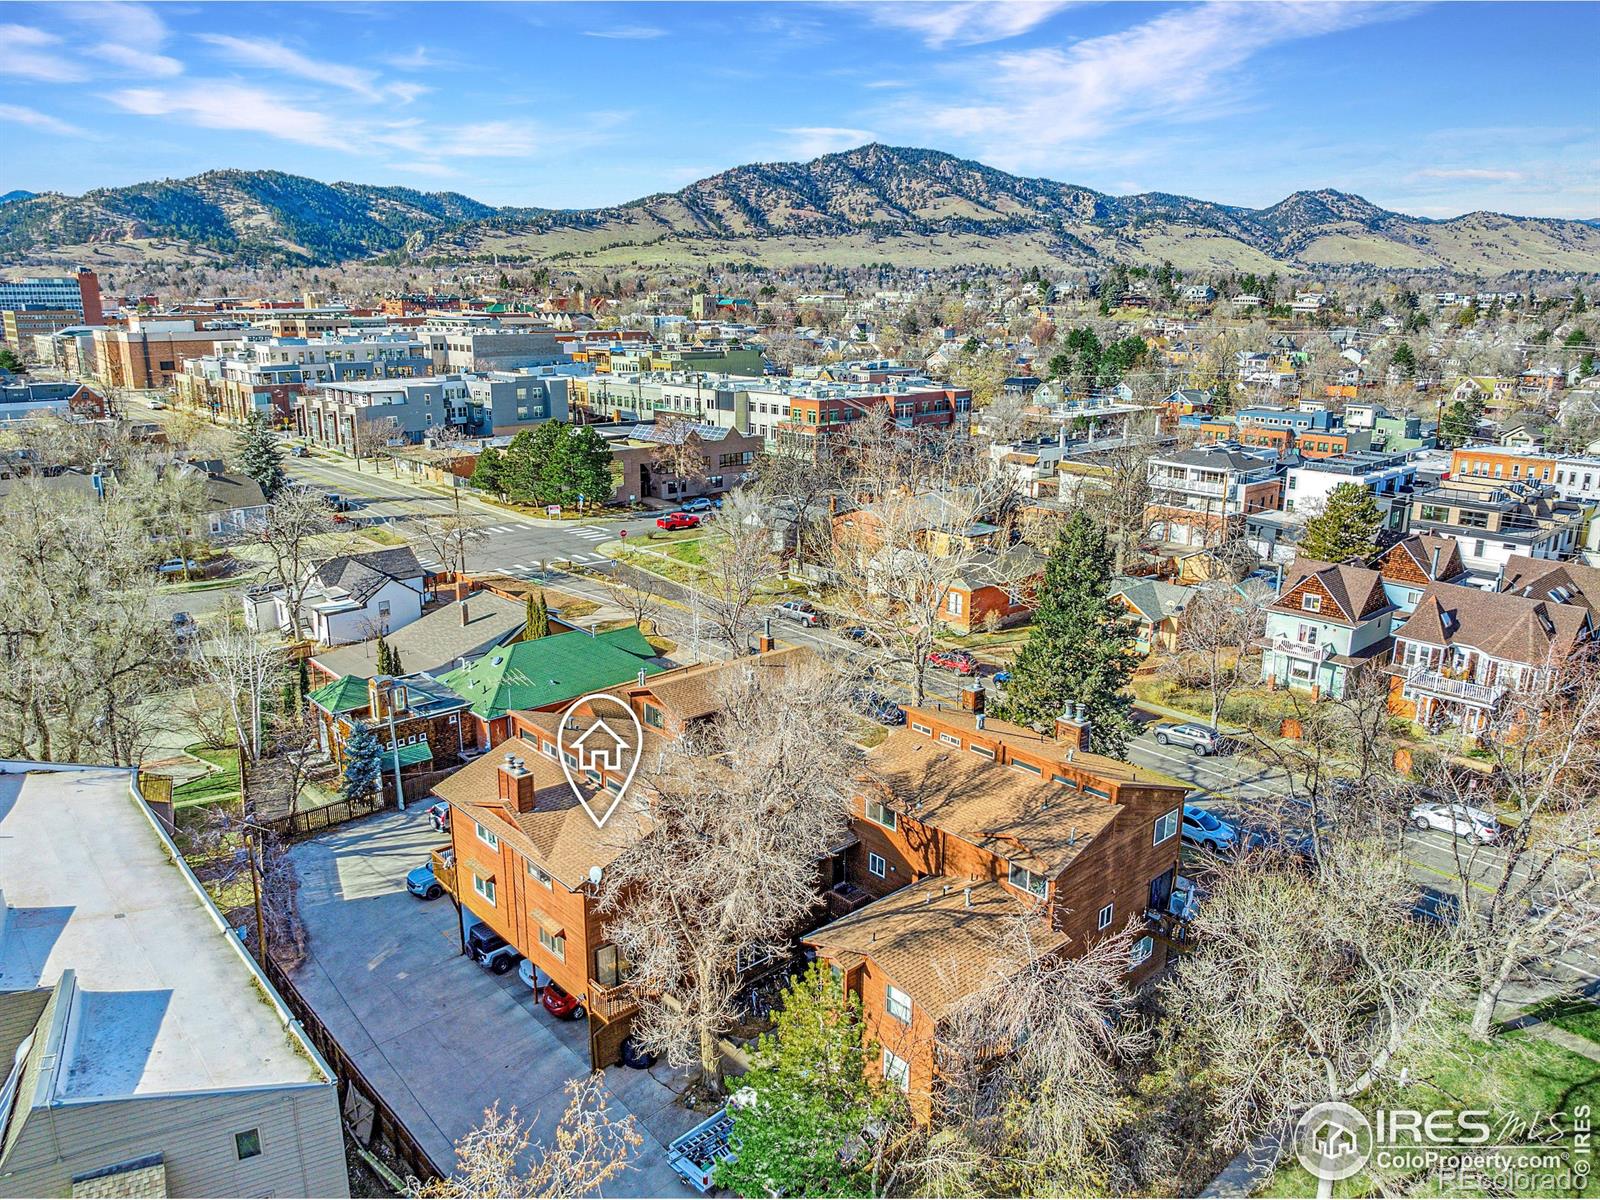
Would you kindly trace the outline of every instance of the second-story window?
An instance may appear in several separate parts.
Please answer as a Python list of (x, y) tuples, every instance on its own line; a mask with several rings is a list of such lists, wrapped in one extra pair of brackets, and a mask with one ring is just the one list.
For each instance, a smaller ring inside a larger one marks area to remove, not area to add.
[(864, 803), (864, 812), (867, 819), (888, 829), (897, 829), (897, 813), (876, 800), (869, 800)]
[(547, 889), (553, 890), (553, 880), (551, 876), (530, 861), (526, 863), (527, 872), (534, 880)]
[(1108, 904), (1100, 910), (1097, 920), (1097, 930), (1104, 930), (1110, 925), (1114, 914), (1114, 904)]
[(1012, 886), (1041, 898), (1047, 896), (1048, 884), (1046, 878), (1012, 862), (1008, 862), (1008, 880)]
[(881, 878), (886, 877), (886, 863), (883, 857), (875, 853), (868, 853), (868, 872), (876, 877)]
[(1155, 821), (1153, 844), (1160, 844), (1174, 836), (1177, 832), (1179, 821), (1179, 809), (1174, 809), (1160, 817)]
[(1321, 604), (1321, 596), (1314, 594), (1308, 593), (1302, 596), (1301, 606), (1304, 611), (1315, 612), (1319, 612)]
[(491, 849), (499, 850), (499, 841), (497, 835), (487, 829), (479, 823), (475, 823), (475, 831), (478, 839)]
[(557, 959), (561, 961), (565, 961), (565, 936), (560, 934), (552, 934), (542, 928), (539, 931), (539, 938), (541, 945)]
[(474, 891), (491, 906), (496, 905), (496, 886), (493, 878), (481, 876), (475, 873), (472, 875)]
[(912, 1018), (912, 1006), (910, 996), (900, 989), (892, 985), (888, 985), (886, 989), (886, 1010), (888, 1015), (904, 1023), (909, 1024)]

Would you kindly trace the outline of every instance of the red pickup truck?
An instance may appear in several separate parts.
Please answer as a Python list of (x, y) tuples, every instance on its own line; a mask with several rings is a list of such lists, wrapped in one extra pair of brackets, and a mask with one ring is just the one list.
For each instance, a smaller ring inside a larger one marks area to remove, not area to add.
[(696, 528), (700, 525), (701, 519), (697, 516), (683, 512), (675, 512), (657, 519), (656, 524), (660, 529), (671, 531)]

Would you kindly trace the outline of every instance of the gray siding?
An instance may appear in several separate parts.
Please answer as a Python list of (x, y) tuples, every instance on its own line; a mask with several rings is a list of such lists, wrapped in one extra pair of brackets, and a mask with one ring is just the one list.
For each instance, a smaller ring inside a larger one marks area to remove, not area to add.
[[(332, 1084), (309, 1084), (297, 1087), (69, 1104), (31, 1111), (0, 1177), (0, 1196), (71, 1196), (73, 1176), (156, 1153), (164, 1156), (169, 1192), (171, 1196), (346, 1197), (349, 1192), (336, 1090)], [(237, 1159), (234, 1133), (258, 1128), (263, 1153), (242, 1162)]]

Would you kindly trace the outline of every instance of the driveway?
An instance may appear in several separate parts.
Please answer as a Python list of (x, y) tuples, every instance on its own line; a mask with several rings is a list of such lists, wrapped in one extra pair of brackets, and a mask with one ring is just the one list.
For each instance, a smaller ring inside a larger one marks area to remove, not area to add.
[[(535, 1141), (548, 1141), (565, 1106), (564, 1083), (588, 1073), (587, 1022), (559, 1022), (545, 1013), (515, 973), (494, 977), (461, 955), (456, 909), (449, 897), (421, 902), (404, 891), (403, 876), (444, 839), (430, 829), (421, 805), (405, 813), (385, 812), (335, 829), (296, 845), (290, 853), (300, 877), (299, 907), (309, 934), (309, 957), (294, 976), (298, 987), (329, 1029), (442, 1170), (454, 1164), (453, 1143), (480, 1122), (484, 1109), (494, 1103), (533, 1120)], [(619, 1066), (606, 1072), (612, 1115), (634, 1115), (644, 1139), (627, 1171), (604, 1187), (611, 1196), (673, 1196), (694, 1194), (668, 1166), (663, 1146), (701, 1119), (674, 1103), (684, 1076), (660, 1064), (647, 1073)]]

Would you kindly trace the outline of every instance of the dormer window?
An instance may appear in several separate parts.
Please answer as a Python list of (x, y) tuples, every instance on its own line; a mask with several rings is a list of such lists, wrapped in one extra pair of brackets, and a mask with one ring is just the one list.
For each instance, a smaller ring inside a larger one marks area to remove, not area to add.
[(1301, 607), (1303, 611), (1312, 612), (1320, 612), (1321, 602), (1321, 598), (1319, 594), (1307, 593), (1301, 597)]

